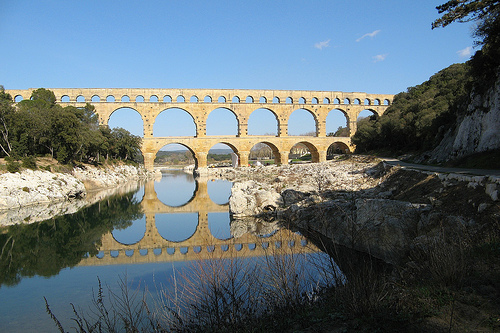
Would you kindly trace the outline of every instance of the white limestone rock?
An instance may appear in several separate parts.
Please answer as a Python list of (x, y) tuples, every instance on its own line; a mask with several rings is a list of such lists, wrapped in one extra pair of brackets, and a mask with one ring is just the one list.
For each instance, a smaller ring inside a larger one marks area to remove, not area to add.
[(83, 183), (72, 176), (67, 174), (57, 173), (52, 173), (47, 171), (35, 170), (25, 170), (20, 173), (7, 173), (0, 176), (0, 210), (26, 206), (43, 203), (47, 203), (66, 200), (70, 198), (78, 198), (86, 195), (86, 190)]
[(229, 203), (230, 211), (233, 216), (252, 216), (258, 214), (271, 207), (278, 208), (282, 203), (281, 195), (270, 188), (259, 185), (253, 181), (246, 181), (239, 183), (235, 183), (232, 188)]

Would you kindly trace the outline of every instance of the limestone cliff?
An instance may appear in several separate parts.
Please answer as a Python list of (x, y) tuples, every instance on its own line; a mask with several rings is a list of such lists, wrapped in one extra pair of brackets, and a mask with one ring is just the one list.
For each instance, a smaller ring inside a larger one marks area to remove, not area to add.
[(439, 145), (432, 151), (430, 161), (433, 162), (441, 162), (491, 150), (500, 149), (500, 74), (495, 84), (482, 95), (476, 94), (471, 94), (471, 101), (467, 107), (467, 112), (463, 115), (459, 116), (454, 127), (449, 130)]

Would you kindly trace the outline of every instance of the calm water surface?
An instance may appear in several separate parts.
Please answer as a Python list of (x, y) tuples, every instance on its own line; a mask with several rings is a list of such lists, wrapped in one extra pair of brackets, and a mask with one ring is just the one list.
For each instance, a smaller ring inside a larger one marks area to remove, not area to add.
[[(137, 191), (125, 195), (112, 197), (84, 209), (74, 214), (61, 216), (39, 223), (0, 227), (0, 332), (56, 332), (54, 324), (45, 311), (44, 296), (48, 301), (52, 309), (67, 331), (72, 325), (70, 319), (73, 315), (70, 302), (86, 311), (92, 300), (92, 292), (97, 289), (99, 279), (104, 284), (116, 289), (116, 282), (126, 276), (130, 288), (147, 288), (152, 291), (159, 285), (168, 284), (173, 271), (188, 268), (191, 260), (202, 260), (214, 254), (223, 257), (230, 247), (234, 247), (239, 256), (257, 257), (274, 246), (286, 246), (282, 242), (287, 242), (289, 247), (305, 247), (306, 243), (301, 236), (285, 229), (279, 230), (263, 226), (229, 223), (228, 200), (232, 183), (221, 180), (195, 180), (192, 175), (181, 172), (164, 173), (161, 180), (151, 181), (138, 187)], [(261, 241), (256, 243), (256, 233)]]

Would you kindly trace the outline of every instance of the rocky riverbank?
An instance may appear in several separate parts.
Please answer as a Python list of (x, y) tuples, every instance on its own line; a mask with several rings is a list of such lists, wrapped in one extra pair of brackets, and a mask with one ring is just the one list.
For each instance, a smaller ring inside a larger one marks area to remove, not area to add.
[(457, 235), (470, 235), (486, 223), (499, 220), (498, 190), (500, 186), (500, 179), (496, 177), (409, 171), (389, 166), (374, 158), (353, 156), (346, 159), (341, 158), (323, 163), (313, 164), (213, 170), (212, 176), (236, 180), (229, 203), (232, 217), (261, 216), (268, 220), (275, 218), (294, 227), (323, 234), (336, 243), (368, 253), (390, 263), (398, 263), (412, 251), (427, 247)]
[(144, 168), (127, 165), (118, 165), (105, 168), (98, 168), (90, 166), (74, 168), (71, 173), (57, 173), (41, 170), (31, 170), (27, 169), (16, 173), (5, 173), (0, 176), (0, 220), (2, 224), (12, 224), (20, 221), (31, 222), (43, 220), (56, 215), (72, 213), (91, 203), (103, 198), (112, 189), (123, 189), (127, 183), (153, 177), (153, 173), (147, 172)]

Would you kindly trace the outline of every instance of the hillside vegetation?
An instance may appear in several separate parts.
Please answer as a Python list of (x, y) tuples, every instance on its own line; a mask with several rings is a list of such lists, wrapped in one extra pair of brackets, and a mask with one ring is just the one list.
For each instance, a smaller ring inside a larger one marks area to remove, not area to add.
[(429, 80), (417, 86), (408, 88), (406, 92), (399, 93), (394, 98), (393, 103), (381, 117), (374, 116), (360, 120), (357, 131), (353, 137), (353, 142), (357, 145), (357, 152), (364, 152), (384, 149), (394, 153), (399, 154), (410, 151), (430, 150), (437, 145), (443, 137), (446, 128), (450, 127), (455, 122), (458, 113), (463, 112), (471, 85), (470, 66), (466, 64), (454, 64), (432, 76)]
[[(383, 154), (396, 155), (411, 153), (416, 153), (421, 161), (429, 157), (428, 153), (438, 147), (447, 134), (449, 143), (445, 148), (459, 150), (446, 157), (447, 160), (468, 155), (476, 153), (486, 153), (497, 157), (500, 144), (497, 139), (486, 138), (490, 142), (464, 151), (458, 143), (453, 147), (453, 137), (449, 138), (451, 133), (457, 137), (456, 142), (468, 141), (462, 137), (471, 135), (454, 130), (460, 127), (465, 115), (478, 114), (472, 122), (469, 118), (466, 127), (478, 129), (469, 140), (468, 146), (475, 145), (484, 138), (481, 133), (485, 127), (492, 126), (499, 122), (497, 99), (499, 90), (494, 88), (498, 81), (500, 71), (500, 1), (486, 0), (471, 0), (455, 1), (451, 0), (437, 7), (442, 17), (432, 23), (432, 28), (445, 27), (454, 22), (478, 21), (473, 34), (476, 39), (475, 44), (481, 47), (467, 63), (451, 65), (432, 76), (429, 80), (396, 95), (392, 104), (382, 116), (366, 118), (360, 121), (353, 139), (357, 152), (378, 152)], [(494, 114), (485, 119), (484, 114), (493, 110)]]

